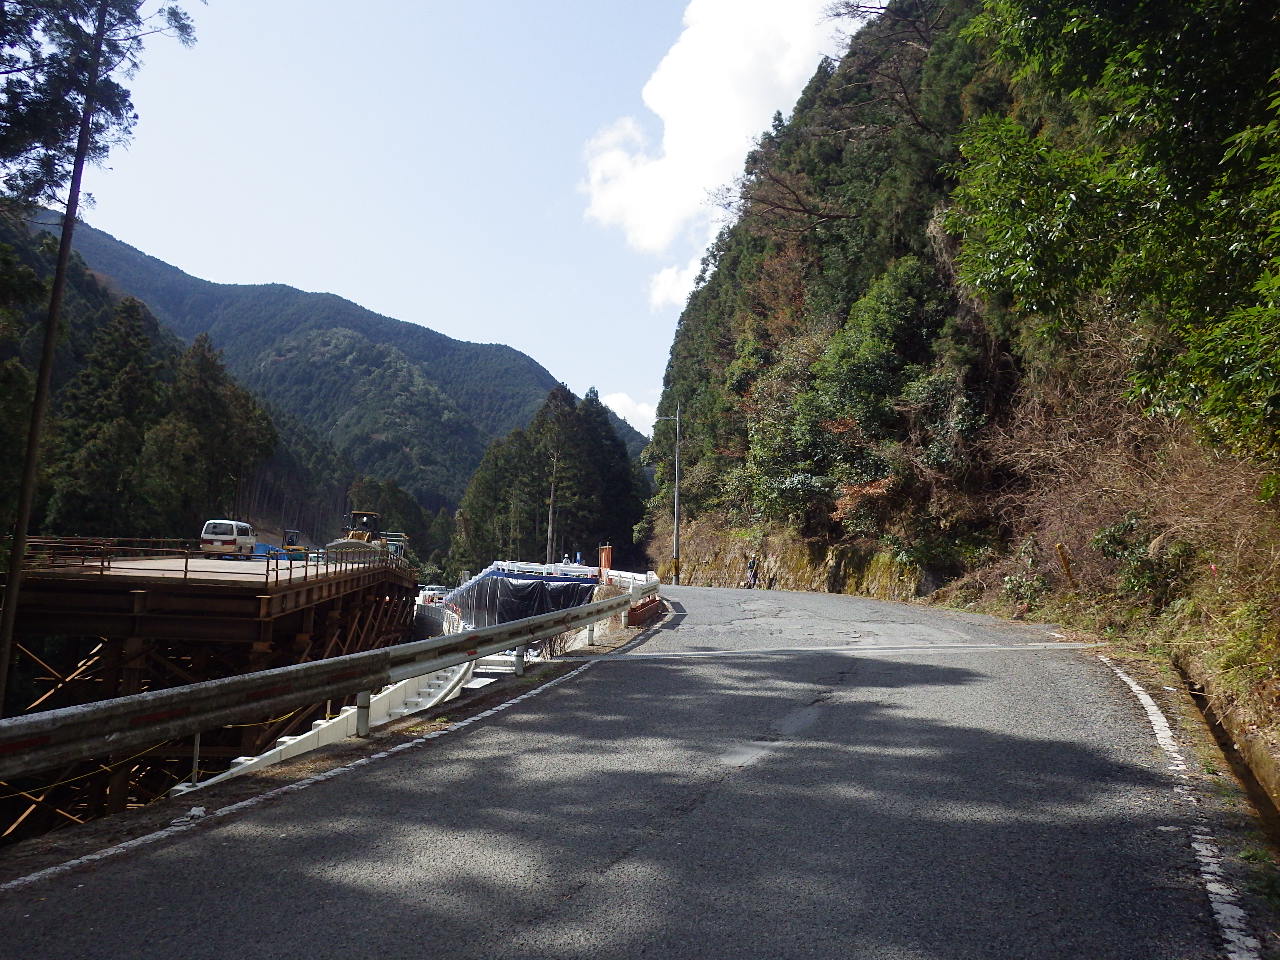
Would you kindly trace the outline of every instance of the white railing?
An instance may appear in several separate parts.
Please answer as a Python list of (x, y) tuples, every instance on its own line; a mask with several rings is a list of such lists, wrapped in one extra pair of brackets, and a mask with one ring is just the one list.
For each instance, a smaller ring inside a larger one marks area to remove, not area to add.
[(643, 574), (617, 570), (605, 569), (601, 578), (601, 582), (614, 584), (629, 589), (634, 586), (639, 585), (643, 587), (650, 583), (658, 581), (658, 576), (653, 570)]
[[(337, 715), (314, 723), (308, 733), (280, 738), (274, 747), (257, 756), (235, 758), (228, 770), (203, 780), (183, 783), (171, 788), (170, 794), (176, 796), (229, 780), (357, 735), (359, 719), (357, 706), (349, 706), (341, 709)], [(418, 678), (412, 678), (390, 686), (371, 697), (368, 722), (371, 729), (395, 720), (429, 710), (454, 697), (471, 677), (475, 664), (469, 662)]]

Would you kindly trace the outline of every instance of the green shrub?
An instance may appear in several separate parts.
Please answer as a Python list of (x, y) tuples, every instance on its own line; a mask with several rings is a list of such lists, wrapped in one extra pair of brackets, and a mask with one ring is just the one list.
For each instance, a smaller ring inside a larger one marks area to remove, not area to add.
[(1158, 608), (1167, 606), (1184, 582), (1194, 556), (1194, 550), (1187, 542), (1175, 539), (1156, 529), (1140, 515), (1131, 512), (1122, 519), (1099, 530), (1091, 542), (1104, 556), (1117, 562), (1120, 589), (1125, 592), (1141, 595)]

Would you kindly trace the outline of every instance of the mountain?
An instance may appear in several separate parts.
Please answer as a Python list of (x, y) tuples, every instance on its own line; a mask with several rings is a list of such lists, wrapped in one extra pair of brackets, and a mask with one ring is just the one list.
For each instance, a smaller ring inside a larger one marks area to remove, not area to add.
[[(257, 516), (281, 516), (287, 506), (296, 525), (318, 530), (341, 513), (353, 468), (281, 413), (281, 431), (250, 392), (234, 381), (204, 336), (186, 347), (135, 299), (119, 297), (74, 257), (67, 274), (40, 454), (41, 481), (34, 490), (32, 533), (59, 536), (191, 538), (208, 516), (224, 516), (251, 495)], [(6, 449), (24, 450), (48, 308), (48, 283), (55, 270), (56, 248), (47, 235), (32, 236), (22, 212), (0, 203), (0, 434)], [(0, 465), (0, 521), (12, 523), (25, 456), (11, 456)], [(268, 483), (260, 482), (257, 468), (272, 458)]]
[[(765, 585), (887, 592), (894, 582), (964, 605), (1058, 623), (1190, 670), (1216, 712), (1273, 733), (1279, 728), (1276, 663), (1280, 640), (1280, 26), (1275, 4), (1010, 0), (894, 0), (830, 5), (856, 31), (840, 59), (822, 61), (788, 118), (779, 114), (751, 151), (731, 195), (739, 217), (718, 236), (676, 330), (651, 450), (660, 488), (652, 502), (653, 556), (672, 556), (675, 493), (695, 583), (734, 583), (757, 561)], [(672, 416), (682, 414), (678, 488)]]
[[(75, 248), (87, 265), (111, 287), (142, 300), (161, 321), (185, 340), (209, 332), (232, 373), (271, 405), (290, 414), (330, 441), (362, 471), (393, 479), (429, 509), (457, 503), (489, 443), (527, 424), (558, 380), (533, 359), (506, 345), (462, 342), (422, 326), (386, 317), (332, 294), (309, 293), (284, 285), (228, 285), (199, 280), (82, 222), (76, 229)], [(615, 416), (611, 421), (633, 457), (645, 445), (645, 438)], [(56, 234), (58, 221), (50, 213), (42, 225)]]

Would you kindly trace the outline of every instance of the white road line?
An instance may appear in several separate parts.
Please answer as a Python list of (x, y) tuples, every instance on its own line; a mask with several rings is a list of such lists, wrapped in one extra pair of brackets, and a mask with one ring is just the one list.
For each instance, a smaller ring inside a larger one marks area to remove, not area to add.
[[(1240, 906), (1238, 892), (1224, 880), (1221, 854), (1208, 830), (1205, 814), (1197, 813), (1197, 825), (1191, 830), (1190, 843), (1198, 862), (1201, 876), (1220, 933), (1223, 939), (1228, 960), (1261, 960), (1261, 943), (1251, 934), (1247, 916)], [(1199, 804), (1192, 789), (1186, 762), (1178, 748), (1169, 723), (1159, 707), (1146, 691), (1108, 658), (1100, 655), (1099, 659), (1109, 666), (1131, 690), (1146, 712), (1158, 743), (1169, 759), (1169, 768), (1182, 781), (1174, 788), (1182, 799), (1193, 804)]]
[(798, 653), (841, 653), (855, 656), (887, 653), (938, 652), (961, 652), (1074, 650), (1096, 648), (1105, 645), (1101, 643), (1046, 643), (1032, 642), (1023, 644), (969, 644), (947, 643), (888, 645), (835, 645), (771, 648), (751, 650), (710, 650), (615, 654), (605, 654), (597, 656), (566, 656), (555, 658), (560, 661), (599, 662), (623, 662), (641, 660), (718, 658), (730, 658), (787, 655)]
[(266, 801), (354, 771), (369, 763), (419, 746), (429, 741), (465, 728), (479, 720), (537, 695), (580, 674), (592, 665), (588, 662), (561, 677), (548, 681), (533, 689), (484, 712), (458, 722), (446, 729), (433, 732), (313, 776), (285, 785), (221, 808), (195, 819), (180, 817), (168, 827), (101, 850), (0, 884), (0, 892), (16, 889), (166, 838), (190, 831), (200, 824), (254, 807)]

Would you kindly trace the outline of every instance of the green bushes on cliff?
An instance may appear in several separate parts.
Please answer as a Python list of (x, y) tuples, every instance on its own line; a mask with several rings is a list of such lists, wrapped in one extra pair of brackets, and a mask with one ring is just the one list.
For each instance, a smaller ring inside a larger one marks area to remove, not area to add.
[[(1185, 0), (1156, 4), (1085, 0), (894, 0), (860, 26), (839, 61), (823, 61), (789, 117), (778, 116), (751, 153), (730, 196), (738, 216), (713, 245), (675, 333), (659, 414), (683, 413), (682, 502), (687, 515), (731, 528), (780, 523), (816, 549), (861, 542), (926, 570), (925, 585), (954, 580), (951, 596), (1079, 616), (1082, 622), (1164, 625), (1212, 651), (1230, 649), (1233, 676), (1250, 675), (1254, 693), (1280, 637), (1240, 611), (1264, 609), (1280, 624), (1275, 497), (1280, 487), (1280, 23), (1267, 4)], [(661, 420), (648, 453), (660, 485), (649, 511), (658, 531), (671, 507), (674, 429)]]

